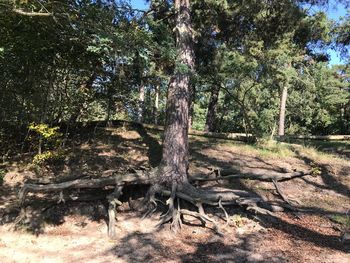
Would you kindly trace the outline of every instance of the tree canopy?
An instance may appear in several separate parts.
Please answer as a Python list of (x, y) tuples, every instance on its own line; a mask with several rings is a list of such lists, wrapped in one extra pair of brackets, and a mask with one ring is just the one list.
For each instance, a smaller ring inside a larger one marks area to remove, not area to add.
[[(0, 81), (0, 119), (2, 126), (27, 127), (31, 122), (54, 124), (66, 122), (123, 119), (136, 121), (142, 113), (142, 122), (164, 124), (168, 83), (175, 70), (187, 70), (177, 59), (176, 44), (174, 33), (175, 22), (172, 1), (150, 1), (148, 10), (136, 10), (129, 1), (91, 0), (73, 1), (27, 0), (23, 1), (3, 1), (0, 5), (0, 70), (2, 74)], [(192, 99), (190, 118), (194, 129), (206, 129), (219, 132), (244, 132), (262, 136), (272, 134), (278, 124), (280, 101), (283, 87), (288, 87), (288, 97), (286, 101), (285, 134), (341, 134), (350, 132), (349, 79), (349, 14), (337, 23), (329, 19), (323, 11), (309, 13), (309, 5), (322, 5), (327, 1), (226, 1), (191, 1), (191, 13), (195, 55), (196, 59), (195, 72), (191, 78)], [(342, 52), (344, 65), (330, 65), (327, 50), (333, 48)], [(140, 90), (145, 93), (140, 104)]]

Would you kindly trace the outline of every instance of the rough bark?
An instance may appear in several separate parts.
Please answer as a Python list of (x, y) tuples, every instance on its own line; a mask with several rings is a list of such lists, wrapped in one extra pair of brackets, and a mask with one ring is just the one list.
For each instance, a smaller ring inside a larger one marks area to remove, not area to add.
[(217, 106), (219, 95), (220, 90), (220, 86), (218, 85), (214, 85), (211, 90), (210, 100), (209, 103), (207, 113), (205, 126), (204, 130), (207, 132), (214, 132), (216, 128), (216, 120)]
[(287, 85), (285, 85), (282, 90), (282, 92), (280, 102), (279, 122), (279, 126), (278, 135), (280, 136), (284, 136), (285, 128), (285, 119), (286, 105), (288, 92), (288, 88)]
[(175, 0), (176, 24), (176, 44), (179, 56), (174, 74), (171, 79), (169, 84), (168, 91), (166, 115), (166, 123), (164, 136), (162, 161), (159, 170), (158, 183), (166, 185), (182, 184), (187, 182), (188, 158), (188, 122), (190, 94), (189, 87), (191, 74), (194, 69), (194, 54), (192, 45), (193, 39), (190, 14), (190, 5), (189, 0)]

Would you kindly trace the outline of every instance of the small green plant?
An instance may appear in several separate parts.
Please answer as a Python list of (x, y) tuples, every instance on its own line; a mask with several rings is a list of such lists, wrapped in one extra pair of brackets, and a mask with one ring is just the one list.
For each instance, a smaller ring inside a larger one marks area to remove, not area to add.
[(311, 175), (315, 177), (321, 175), (321, 173), (322, 173), (320, 168), (316, 166), (312, 167), (311, 171)]
[(33, 132), (29, 138), (33, 145), (38, 151), (37, 155), (34, 156), (33, 163), (36, 164), (41, 164), (62, 159), (63, 156), (62, 151), (56, 151), (52, 150), (59, 147), (62, 141), (62, 133), (59, 132), (59, 127), (50, 127), (46, 124), (42, 123), (37, 124), (32, 122), (28, 127), (29, 130)]
[(332, 215), (331, 218), (331, 220), (339, 224), (346, 229), (349, 229), (350, 231), (350, 216), (346, 215)]
[(35, 155), (33, 159), (33, 164), (40, 165), (47, 163), (51, 163), (63, 160), (65, 156), (64, 152), (62, 151), (45, 151), (45, 152)]
[(28, 127), (29, 130), (35, 132), (36, 135), (40, 137), (46, 142), (49, 143), (47, 142), (55, 143), (57, 147), (57, 142), (58, 144), (61, 142), (60, 138), (62, 137), (62, 133), (59, 132), (59, 127), (50, 127), (46, 124), (42, 123), (38, 124), (34, 123), (31, 123)]
[(234, 214), (236, 215), (231, 216), (229, 221), (229, 225), (231, 226), (238, 227), (238, 228), (244, 226), (246, 223), (246, 219), (239, 214)]

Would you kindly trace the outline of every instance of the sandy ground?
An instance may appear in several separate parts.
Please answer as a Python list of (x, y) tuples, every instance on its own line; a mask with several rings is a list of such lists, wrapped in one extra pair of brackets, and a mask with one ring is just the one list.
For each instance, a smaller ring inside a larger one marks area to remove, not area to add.
[[(209, 216), (221, 223), (223, 236), (216, 234), (212, 225), (201, 226), (200, 222), (186, 217), (182, 231), (174, 234), (167, 226), (160, 230), (155, 231), (154, 227), (157, 222), (159, 214), (155, 214), (150, 218), (142, 220), (140, 213), (129, 209), (127, 205), (117, 213), (117, 240), (107, 239), (106, 209), (104, 204), (99, 201), (91, 203), (76, 202), (63, 204), (47, 204), (38, 202), (40, 195), (32, 196), (28, 206), (33, 216), (27, 220), (21, 229), (15, 228), (17, 192), (25, 180), (41, 180), (54, 181), (58, 178), (78, 174), (82, 171), (91, 171), (95, 174), (111, 169), (122, 169), (125, 165), (134, 167), (151, 165), (159, 160), (159, 146), (151, 143), (154, 137), (133, 131), (115, 134), (103, 141), (81, 144), (75, 147), (63, 166), (45, 170), (47, 176), (38, 178), (33, 171), (17, 163), (10, 166), (3, 185), (0, 189), (0, 263), (17, 262), (44, 263), (73, 262), (243, 262), (338, 262), (350, 262), (350, 245), (342, 242), (342, 236), (347, 230), (329, 219), (331, 215), (339, 215), (346, 219), (350, 210), (349, 188), (349, 167), (345, 161), (320, 161), (317, 166), (321, 173), (316, 176), (308, 176), (281, 183), (280, 187), (289, 198), (298, 201), (302, 207), (311, 210), (307, 213), (299, 214), (288, 211), (277, 213), (272, 217), (263, 217), (247, 212), (240, 208), (233, 208), (228, 210), (230, 216), (227, 226), (221, 209), (206, 209)], [(310, 167), (310, 156), (284, 157), (260, 156), (257, 152), (243, 148), (238, 144), (234, 145), (215, 143), (199, 140), (191, 143), (191, 174), (207, 173), (209, 167), (245, 166), (277, 170), (284, 166), (301, 170)], [(272, 183), (249, 180), (234, 180), (229, 182), (219, 182), (226, 186), (253, 191), (266, 200), (275, 200), (279, 198)]]
[[(336, 247), (339, 243), (335, 237), (335, 242), (327, 244), (327, 239), (334, 239), (335, 231), (327, 231), (311, 238), (301, 235), (295, 237), (293, 232), (287, 234), (282, 230), (264, 227), (252, 219), (241, 217), (241, 223), (232, 224), (222, 229), (226, 236), (222, 237), (205, 228), (196, 226), (185, 226), (179, 234), (165, 229), (155, 232), (153, 227), (157, 218), (141, 219), (133, 213), (122, 213), (117, 224), (117, 240), (110, 240), (106, 238), (107, 228), (105, 223), (90, 221), (83, 216), (66, 217), (64, 223), (58, 226), (48, 226), (45, 230), (45, 234), (37, 236), (19, 231), (13, 232), (3, 225), (0, 229), (0, 252), (1, 262), (7, 263), (14, 262), (48, 262), (52, 263), (105, 262), (331, 262), (348, 263), (350, 255)], [(323, 237), (325, 244), (316, 240)]]

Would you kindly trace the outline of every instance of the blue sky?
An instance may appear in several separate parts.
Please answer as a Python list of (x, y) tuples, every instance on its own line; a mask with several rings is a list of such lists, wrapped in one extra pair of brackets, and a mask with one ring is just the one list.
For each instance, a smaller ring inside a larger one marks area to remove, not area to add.
[(134, 8), (141, 9), (146, 9), (149, 5), (150, 4), (146, 4), (145, 0), (130, 0), (131, 3)]
[[(336, 3), (336, 0), (331, 0), (329, 4), (325, 7), (321, 9), (315, 8), (314, 8), (313, 12), (316, 12), (320, 10), (325, 12), (329, 18), (334, 20), (335, 21), (340, 21), (340, 19), (346, 15), (346, 9), (344, 5), (342, 4)], [(341, 61), (339, 52), (337, 52), (329, 48), (328, 52), (330, 56), (330, 65), (338, 64), (342, 64), (343, 62)]]
[[(345, 6), (336, 3), (336, 0), (331, 0), (329, 4), (325, 7), (321, 9), (323, 11), (326, 12), (328, 17), (338, 22), (340, 18), (345, 16), (346, 14), (346, 10)], [(330, 56), (330, 63), (331, 65), (335, 64), (339, 64), (343, 62), (340, 59), (339, 53), (329, 48), (328, 52)], [(131, 0), (130, 2), (134, 8), (143, 9), (147, 9), (149, 5), (150, 4), (147, 4), (145, 0)], [(310, 11), (311, 13), (319, 11), (320, 9), (315, 7), (316, 8), (311, 9)]]

